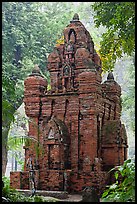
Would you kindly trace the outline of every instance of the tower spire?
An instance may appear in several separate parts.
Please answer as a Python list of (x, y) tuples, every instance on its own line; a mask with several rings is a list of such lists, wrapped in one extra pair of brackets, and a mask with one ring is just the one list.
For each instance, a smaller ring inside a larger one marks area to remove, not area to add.
[(112, 72), (109, 72), (107, 78), (107, 80), (112, 81), (114, 81), (114, 77)]
[(69, 22), (78, 22), (79, 20), (79, 15), (76, 13), (75, 13), (72, 20)]

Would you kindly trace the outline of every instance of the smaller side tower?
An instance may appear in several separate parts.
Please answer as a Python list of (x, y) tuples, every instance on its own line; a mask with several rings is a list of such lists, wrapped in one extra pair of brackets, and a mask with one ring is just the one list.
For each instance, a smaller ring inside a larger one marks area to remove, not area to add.
[[(29, 145), (25, 144), (24, 148), (25, 150), (25, 157), (24, 170), (23, 172), (19, 171), (14, 172), (10, 172), (10, 178), (11, 184), (10, 182), (11, 187), (15, 188), (16, 189), (29, 189), (29, 168), (27, 168), (27, 163), (30, 158), (32, 162), (33, 167), (39, 164), (39, 160), (36, 149), (39, 145), (39, 144), (43, 142), (43, 136), (40, 131), (40, 126), (41, 110), (42, 102), (41, 104), (41, 99), (44, 95), (47, 90), (47, 81), (41, 76), (39, 68), (36, 64), (31, 74), (25, 79), (24, 84), (25, 85), (24, 96), (25, 110), (26, 114), (29, 118), (29, 131), (28, 135), (29, 141)], [(36, 176), (38, 176), (38, 170), (35, 171)]]
[[(40, 120), (42, 116), (42, 98), (47, 91), (47, 80), (45, 80), (43, 76), (40, 74), (40, 70), (38, 66), (36, 64), (31, 74), (25, 79), (24, 84), (25, 85), (24, 96), (25, 110), (26, 114), (29, 118), (29, 131), (28, 135), (33, 142), (31, 142), (32, 144), (29, 148), (29, 150), (27, 146), (23, 147), (25, 148), (25, 164), (24, 168), (26, 171), (26, 164), (27, 160), (31, 154), (33, 164), (36, 159), (38, 160), (36, 153), (36, 147), (40, 142), (42, 145), (43, 141), (43, 137), (41, 133), (40, 132)], [(35, 139), (35, 141), (32, 140)]]
[(120, 165), (122, 165), (125, 159), (126, 160), (127, 158), (127, 146), (128, 148), (127, 141), (127, 137), (125, 128), (124, 124), (121, 124), (120, 115), (121, 117), (121, 97), (120, 99), (121, 93), (121, 88), (119, 84), (114, 80), (114, 77), (112, 72), (111, 71), (108, 75), (107, 79), (102, 85), (102, 93), (105, 104), (104, 109), (104, 113), (103, 117), (102, 124), (101, 147), (101, 153), (103, 161), (104, 170), (108, 170), (115, 166)]

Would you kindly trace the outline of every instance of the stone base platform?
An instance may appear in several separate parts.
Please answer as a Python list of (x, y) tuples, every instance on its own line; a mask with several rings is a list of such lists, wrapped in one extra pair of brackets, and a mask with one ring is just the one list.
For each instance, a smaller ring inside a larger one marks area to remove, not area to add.
[[(82, 195), (76, 194), (68, 194), (68, 192), (64, 191), (48, 191), (40, 190), (36, 190), (35, 195), (38, 195), (48, 197), (49, 199), (52, 198), (56, 198), (59, 200), (56, 202), (81, 202), (82, 200)], [(22, 193), (26, 195), (27, 196), (31, 196), (31, 191), (29, 190), (17, 189), (17, 191)]]

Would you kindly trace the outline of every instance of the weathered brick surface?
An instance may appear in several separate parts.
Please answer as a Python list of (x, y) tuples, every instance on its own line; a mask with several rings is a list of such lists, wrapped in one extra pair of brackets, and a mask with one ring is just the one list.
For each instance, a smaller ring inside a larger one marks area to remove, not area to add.
[(29, 178), (29, 172), (27, 171), (21, 172), (15, 171), (17, 172), (10, 172), (10, 184), (13, 188), (18, 189), (29, 189), (29, 181), (28, 176)]
[[(127, 137), (124, 125), (120, 122), (121, 107), (120, 100), (121, 92), (121, 88), (115, 81), (112, 73), (109, 73), (106, 81), (102, 83), (101, 72), (101, 61), (94, 48), (94, 44), (90, 34), (76, 16), (64, 30), (65, 43), (60, 45), (55, 48), (48, 58), (48, 69), (50, 73), (51, 83), (51, 90), (47, 91), (47, 82), (40, 74), (39, 68), (36, 65), (31, 75), (27, 77), (24, 83), (25, 87), (24, 96), (25, 110), (27, 115), (30, 119), (29, 126), (29, 136), (34, 138), (33, 142), (25, 145), (25, 171), (28, 171), (26, 164), (31, 156), (33, 165), (37, 164), (37, 188), (44, 190), (67, 190), (70, 192), (81, 192), (84, 187), (88, 186), (92, 186), (97, 189), (99, 194), (110, 179), (107, 175), (108, 170), (116, 165), (122, 164), (127, 157)], [(25, 188), (25, 180), (20, 179), (20, 172), (11, 174), (11, 186), (18, 188)], [(36, 154), (36, 147), (40, 149)]]

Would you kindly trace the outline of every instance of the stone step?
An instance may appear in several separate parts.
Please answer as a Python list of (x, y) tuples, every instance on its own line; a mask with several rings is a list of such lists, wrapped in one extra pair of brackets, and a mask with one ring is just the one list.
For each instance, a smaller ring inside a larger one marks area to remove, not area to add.
[(60, 202), (82, 202), (82, 195), (76, 194), (68, 194), (68, 198), (64, 199), (60, 199), (59, 203)]
[[(76, 194), (68, 194), (68, 192), (66, 191), (50, 191), (40, 190), (36, 190), (35, 195), (39, 195), (44, 196), (50, 199), (51, 198), (56, 198), (60, 200), (57, 202), (81, 202), (82, 200), (82, 195)], [(26, 195), (27, 196), (31, 196), (31, 190), (17, 189), (17, 191)]]

